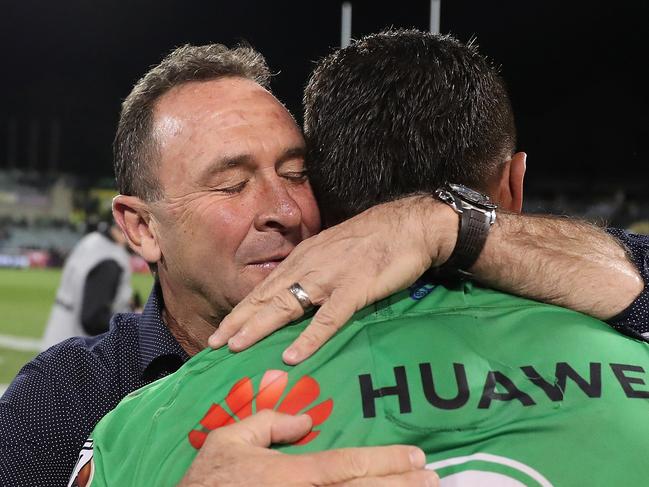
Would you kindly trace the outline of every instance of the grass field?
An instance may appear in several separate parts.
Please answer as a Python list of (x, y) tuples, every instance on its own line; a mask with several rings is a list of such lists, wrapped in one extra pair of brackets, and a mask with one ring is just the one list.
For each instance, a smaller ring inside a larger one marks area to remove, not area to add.
[[(0, 335), (26, 339), (38, 340), (42, 336), (60, 278), (61, 271), (48, 269), (26, 269), (22, 270), (8, 269), (0, 269)], [(28, 351), (12, 348), (3, 344), (0, 348), (0, 385), (9, 383), (23, 364), (36, 355), (36, 351)], [(132, 286), (138, 291), (145, 302), (152, 286), (152, 277), (148, 275), (137, 275), (133, 276)]]

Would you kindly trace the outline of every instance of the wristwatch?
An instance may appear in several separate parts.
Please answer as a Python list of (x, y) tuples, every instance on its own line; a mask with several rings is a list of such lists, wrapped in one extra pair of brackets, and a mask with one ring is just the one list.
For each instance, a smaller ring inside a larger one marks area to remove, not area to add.
[(438, 188), (434, 193), (437, 198), (451, 207), (459, 216), (460, 220), (456, 245), (448, 260), (443, 264), (435, 269), (437, 276), (442, 277), (471, 278), (472, 274), (468, 271), (477, 260), (484, 246), (491, 227), (495, 221), (497, 205), (493, 204), (487, 196), (463, 185), (459, 184), (446, 183), (443, 187)]

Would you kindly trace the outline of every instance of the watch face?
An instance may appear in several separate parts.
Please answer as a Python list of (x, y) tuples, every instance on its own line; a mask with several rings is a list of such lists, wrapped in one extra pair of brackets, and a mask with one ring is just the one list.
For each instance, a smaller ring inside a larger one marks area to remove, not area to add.
[(450, 189), (457, 194), (463, 199), (473, 204), (485, 206), (490, 207), (494, 205), (487, 196), (463, 185), (450, 183), (449, 184)]

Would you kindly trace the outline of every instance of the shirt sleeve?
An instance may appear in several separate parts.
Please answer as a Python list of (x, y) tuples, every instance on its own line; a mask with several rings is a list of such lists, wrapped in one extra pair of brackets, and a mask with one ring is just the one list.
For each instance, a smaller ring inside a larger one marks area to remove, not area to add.
[(96, 265), (89, 273), (85, 281), (81, 313), (81, 323), (85, 332), (92, 336), (108, 331), (110, 319), (112, 315), (112, 307), (116, 294), (122, 271), (117, 262), (113, 260), (105, 260)]
[(644, 282), (644, 288), (640, 295), (633, 301), (629, 307), (617, 315), (607, 321), (615, 328), (636, 337), (649, 341), (649, 236), (635, 234), (619, 229), (610, 228), (606, 230), (621, 242), (626, 248), (631, 261), (637, 268)]
[(61, 394), (68, 391), (41, 368), (41, 364), (37, 358), (25, 366), (7, 390), (0, 400), (0, 486), (21, 486), (58, 487), (65, 486), (74, 462), (68, 460), (63, 452), (67, 443), (76, 444), (67, 423), (73, 419), (64, 413), (57, 417), (53, 411), (66, 411), (66, 405), (61, 399)]

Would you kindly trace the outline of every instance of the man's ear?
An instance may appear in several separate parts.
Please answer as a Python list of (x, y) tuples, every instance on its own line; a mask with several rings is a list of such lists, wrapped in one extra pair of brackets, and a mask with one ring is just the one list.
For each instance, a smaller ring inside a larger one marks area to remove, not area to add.
[(497, 201), (500, 207), (508, 211), (516, 213), (520, 213), (522, 209), (523, 197), (523, 184), (526, 167), (526, 160), (527, 154), (523, 152), (516, 152), (510, 159), (505, 162), (501, 172), (500, 179), (497, 191)]
[(121, 229), (127, 240), (131, 248), (149, 263), (157, 263), (161, 258), (161, 251), (158, 241), (155, 221), (152, 217), (147, 204), (139, 198), (134, 196), (118, 195), (113, 200), (112, 208), (114, 219)]

